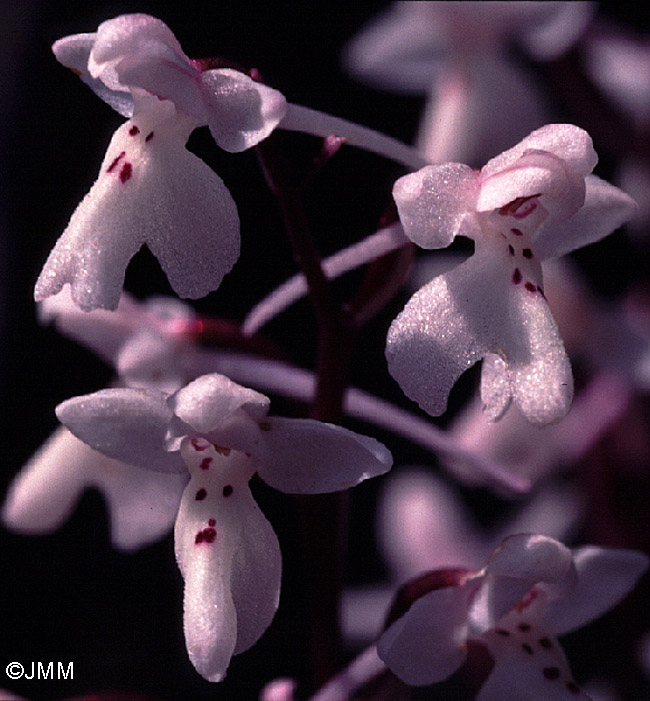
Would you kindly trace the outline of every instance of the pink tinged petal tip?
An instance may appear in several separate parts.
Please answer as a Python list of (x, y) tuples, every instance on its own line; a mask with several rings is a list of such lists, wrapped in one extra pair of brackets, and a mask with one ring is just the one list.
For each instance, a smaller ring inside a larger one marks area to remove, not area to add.
[(210, 132), (219, 146), (228, 152), (240, 152), (255, 145), (267, 137), (278, 125), (283, 118), (287, 109), (286, 100), (281, 93), (254, 80), (242, 73), (231, 69), (216, 69), (202, 72), (200, 78), (204, 103)]
[(428, 166), (417, 172), (401, 177), (394, 185), (393, 194), (405, 233), (413, 242), (424, 248), (442, 248), (448, 246), (459, 232), (462, 224), (469, 212), (473, 211), (478, 189), (478, 176), (470, 167), (460, 164), (450, 163), (439, 166)]

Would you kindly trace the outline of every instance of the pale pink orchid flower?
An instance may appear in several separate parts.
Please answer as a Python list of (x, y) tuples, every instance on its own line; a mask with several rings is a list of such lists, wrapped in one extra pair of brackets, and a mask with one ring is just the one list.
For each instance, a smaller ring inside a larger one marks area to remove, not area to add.
[(190, 60), (169, 28), (160, 20), (145, 14), (129, 14), (101, 23), (96, 33), (72, 35), (55, 42), (53, 50), (57, 59), (76, 73), (101, 98), (128, 120), (113, 136), (96, 181), (75, 212), (45, 264), (34, 289), (37, 302), (57, 293), (67, 283), (71, 284), (73, 300), (84, 310), (117, 308), (127, 263), (145, 243), (158, 259), (174, 291), (183, 298), (199, 298), (218, 288), (225, 274), (231, 269), (239, 257), (239, 219), (236, 205), (222, 180), (204, 163), (184, 147), (193, 129), (207, 125), (218, 147), (230, 152), (241, 152), (263, 141), (276, 127), (325, 137), (333, 133), (346, 138), (350, 144), (386, 155), (417, 169), (426, 162), (412, 149), (372, 130), (288, 102), (279, 92), (234, 69), (209, 67), (209, 62)]
[(231, 657), (251, 647), (270, 624), (279, 603), (281, 560), (277, 536), (252, 497), (248, 483), (256, 472), (268, 485), (285, 492), (307, 494), (341, 491), (389, 470), (393, 459), (381, 443), (340, 427), (307, 419), (287, 419), (267, 416), (270, 400), (255, 391), (240, 386), (220, 374), (203, 375), (170, 396), (160, 391), (128, 388), (111, 389), (68, 400), (57, 408), (58, 418), (78, 439), (110, 458), (153, 472), (190, 477), (181, 499), (175, 526), (176, 559), (185, 580), (184, 627), (189, 657), (199, 673), (211, 682), (223, 680)]
[(427, 413), (436, 416), (445, 412), (449, 391), (463, 372), (483, 358), (481, 392), (487, 418), (498, 421), (513, 401), (530, 422), (541, 425), (561, 419), (570, 408), (573, 392), (571, 367), (543, 290), (542, 263), (603, 238), (631, 217), (636, 207), (632, 199), (619, 189), (590, 174), (598, 160), (588, 133), (573, 125), (559, 124), (538, 128), (516, 146), (488, 162), (479, 172), (457, 162), (428, 167), (399, 179), (392, 190), (406, 236), (425, 249), (446, 248), (458, 234), (474, 240), (475, 252), (466, 262), (426, 284), (411, 299), (388, 331), (386, 353), (389, 370), (407, 396), (417, 402)]
[(578, 628), (608, 611), (629, 593), (648, 566), (648, 558), (641, 553), (587, 546), (571, 550), (554, 539), (538, 535), (521, 534), (507, 537), (494, 551), (481, 571), (453, 570), (430, 573), (430, 580), (439, 585), (415, 601), (405, 613), (390, 624), (377, 642), (378, 655), (393, 673), (410, 685), (428, 685), (444, 680), (459, 668), (466, 659), (467, 643), (471, 641), (485, 647), (493, 660), (493, 665), (477, 697), (478, 701), (495, 701), (507, 698), (524, 698), (532, 700), (589, 698), (574, 681), (566, 658), (557, 638)]
[(353, 644), (367, 644), (376, 637), (392, 599), (395, 584), (400, 584), (425, 571), (454, 567), (480, 567), (495, 547), (508, 535), (514, 533), (535, 533), (566, 541), (574, 532), (582, 519), (583, 505), (574, 489), (558, 485), (551, 485), (533, 492), (512, 517), (500, 520), (490, 528), (481, 527), (456, 489), (446, 481), (425, 468), (403, 467), (385, 479), (378, 503), (376, 523), (378, 546), (390, 573), (390, 582), (345, 590), (343, 600), (343, 623), (346, 639)]
[(516, 139), (547, 122), (549, 110), (541, 90), (522, 65), (513, 58), (511, 48), (515, 42), (536, 60), (549, 60), (559, 56), (578, 40), (591, 18), (595, 4), (588, 2), (395, 2), (360, 31), (347, 46), (344, 61), (347, 69), (354, 76), (379, 88), (401, 93), (426, 95), (427, 101), (419, 127), (418, 148), (432, 162), (460, 160), (472, 163), (481, 162), (506, 148)]

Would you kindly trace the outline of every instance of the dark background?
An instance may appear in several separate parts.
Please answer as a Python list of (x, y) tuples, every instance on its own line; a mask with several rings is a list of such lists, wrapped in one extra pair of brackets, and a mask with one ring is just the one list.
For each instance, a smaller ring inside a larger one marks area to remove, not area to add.
[[(22, 465), (57, 425), (53, 407), (68, 397), (98, 390), (111, 380), (111, 371), (87, 351), (35, 322), (32, 286), (48, 253), (73, 210), (92, 183), (110, 137), (122, 119), (54, 59), (49, 49), (53, 41), (69, 34), (94, 31), (100, 22), (126, 12), (146, 12), (166, 21), (190, 57), (221, 56), (260, 70), (266, 82), (284, 93), (289, 101), (333, 113), (409, 141), (415, 136), (422, 99), (381, 93), (347, 79), (340, 70), (340, 48), (384, 3), (128, 2), (22, 2), (4, 3), (0, 9), (0, 359), (2, 493)], [(288, 498), (257, 486), (263, 509), (278, 532), (285, 559), (285, 579), (281, 609), (273, 625), (253, 650), (233, 659), (226, 682), (216, 686), (202, 680), (187, 660), (182, 633), (182, 580), (174, 560), (172, 536), (137, 553), (121, 554), (110, 548), (103, 502), (98, 493), (86, 493), (71, 519), (55, 534), (28, 538), (0, 529), (0, 629), (0, 685), (31, 699), (52, 699), (106, 689), (138, 691), (160, 699), (253, 699), (263, 683), (277, 676), (302, 675), (300, 621), (303, 609), (298, 568), (291, 564), (297, 552)], [(189, 145), (221, 175), (239, 206), (242, 223), (242, 258), (218, 291), (196, 305), (200, 310), (238, 321), (263, 294), (296, 270), (273, 202), (251, 152), (233, 155), (220, 152), (203, 129), (193, 135)], [(320, 250), (327, 254), (372, 232), (388, 201), (393, 180), (403, 171), (380, 158), (351, 150), (341, 152), (319, 177), (306, 198)], [(383, 570), (373, 552), (371, 515), (366, 511), (376, 488), (369, 484), (359, 489), (359, 511), (353, 513), (349, 579), (357, 583), (381, 577)], [(358, 353), (354, 382), (402, 402), (401, 394), (385, 375), (381, 339), (389, 316), (372, 325)], [(306, 303), (270, 326), (269, 332), (297, 362), (308, 367), (314, 359), (314, 325)], [(613, 296), (624, 286), (629, 269), (647, 266), (620, 236), (592, 256), (612, 261), (604, 276), (593, 275), (602, 292)], [(74, 661), (75, 681), (9, 682), (3, 668), (12, 661)], [(154, 258), (142, 251), (128, 270), (126, 287), (139, 297), (171, 291)], [(603, 7), (603, 12), (633, 30), (647, 29), (631, 2)], [(589, 677), (602, 661), (588, 648), (569, 654), (578, 679)], [(315, 139), (288, 135), (285, 140), (299, 160), (315, 152)], [(402, 445), (401, 461), (412, 462), (426, 456)], [(575, 114), (558, 113), (558, 121), (581, 123)], [(590, 273), (597, 267), (587, 255), (581, 262)], [(532, 65), (543, 86), (549, 75)], [(603, 158), (605, 170), (614, 157)]]

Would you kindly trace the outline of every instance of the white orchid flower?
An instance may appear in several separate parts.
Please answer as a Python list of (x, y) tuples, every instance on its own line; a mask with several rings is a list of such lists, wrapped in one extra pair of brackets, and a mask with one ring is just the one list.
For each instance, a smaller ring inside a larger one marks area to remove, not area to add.
[(386, 352), (389, 370), (406, 394), (430, 414), (437, 415), (445, 412), (448, 394), (461, 373), (483, 358), (481, 394), (488, 419), (498, 420), (513, 401), (530, 422), (547, 425), (565, 415), (571, 404), (573, 385), (570, 363), (543, 293), (542, 263), (602, 238), (631, 217), (636, 205), (623, 191), (590, 174), (598, 160), (588, 134), (574, 125), (547, 125), (529, 135), (513, 148), (488, 162), (479, 172), (459, 163), (429, 166), (396, 181), (393, 192), (406, 235), (419, 246), (430, 249), (447, 247), (458, 234), (474, 240), (475, 252), (466, 262), (428, 283), (414, 295), (389, 329)]
[(56, 409), (59, 419), (80, 440), (108, 457), (151, 471), (189, 476), (176, 519), (175, 538), (177, 560), (185, 581), (185, 635), (190, 658), (201, 675), (214, 682), (224, 678), (231, 657), (252, 646), (270, 624), (279, 602), (281, 559), (276, 535), (249, 492), (248, 482), (256, 472), (268, 484), (284, 492), (306, 494), (339, 491), (386, 472), (393, 462), (387, 449), (376, 441), (340, 427), (311, 420), (268, 417), (269, 400), (261, 394), (237, 385), (222, 375), (202, 376), (170, 396), (156, 390), (110, 389), (66, 401)]
[(467, 642), (472, 641), (486, 647), (494, 663), (477, 697), (478, 701), (490, 701), (507, 698), (546, 699), (588, 698), (573, 680), (566, 658), (556, 638), (580, 627), (603, 614), (627, 595), (648, 565), (647, 556), (633, 551), (611, 550), (590, 546), (570, 550), (556, 540), (541, 535), (514, 535), (506, 539), (493, 552), (481, 571), (453, 570), (430, 573), (430, 580), (437, 585), (412, 603), (404, 614), (392, 622), (380, 638), (377, 647), (379, 656), (394, 673), (409, 685), (425, 685), (442, 681), (462, 665), (466, 658)]

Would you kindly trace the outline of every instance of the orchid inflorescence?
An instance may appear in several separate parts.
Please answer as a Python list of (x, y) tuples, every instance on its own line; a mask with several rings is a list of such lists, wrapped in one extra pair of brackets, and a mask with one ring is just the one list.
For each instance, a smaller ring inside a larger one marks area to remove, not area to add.
[[(537, 60), (553, 60), (580, 38), (595, 9), (586, 3), (400, 3), (352, 42), (345, 58), (352, 72), (381, 86), (429, 94), (418, 151), (371, 129), (290, 102), (255, 71), (246, 73), (215, 60), (189, 58), (166, 23), (145, 14), (123, 15), (101, 23), (95, 33), (70, 35), (54, 43), (54, 55), (126, 120), (111, 139), (94, 185), (78, 206), (39, 274), (34, 293), (41, 319), (92, 350), (110, 365), (117, 379), (111, 387), (62, 402), (55, 411), (61, 425), (13, 482), (2, 510), (5, 525), (22, 533), (52, 532), (68, 518), (86, 487), (98, 487), (107, 501), (114, 547), (134, 551), (174, 531), (175, 557), (184, 581), (184, 633), (189, 658), (200, 675), (212, 682), (224, 680), (232, 657), (253, 647), (272, 623), (280, 601), (282, 568), (279, 538), (249, 488), (255, 478), (288, 495), (322, 495), (344, 491), (395, 468), (380, 510), (380, 539), (394, 571), (388, 594), (375, 599), (372, 620), (386, 623), (356, 635), (371, 645), (347, 668), (332, 667), (337, 650), (326, 652), (327, 673), (313, 672), (314, 699), (345, 700), (370, 681), (430, 685), (463, 673), (476, 682), (477, 699), (586, 699), (556, 638), (607, 612), (632, 590), (649, 563), (641, 552), (593, 546), (568, 548), (558, 540), (576, 533), (586, 505), (576, 486), (553, 484), (530, 500), (527, 510), (488, 537), (474, 529), (446, 485), (426, 472), (412, 473), (398, 466), (407, 460), (375, 439), (339, 425), (345, 417), (364, 422), (366, 434), (380, 429), (435, 452), (449, 474), (467, 485), (487, 485), (502, 497), (532, 493), (538, 483), (581, 459), (649, 384), (650, 332), (631, 321), (617, 324), (616, 361), (594, 360), (593, 342), (571, 334), (573, 315), (590, 315), (609, 330), (620, 314), (598, 308), (568, 265), (559, 272), (552, 260), (600, 240), (634, 217), (638, 207), (628, 194), (592, 173), (599, 160), (589, 133), (577, 125), (538, 122), (547, 109), (521, 80), (508, 98), (531, 123), (529, 135), (489, 120), (488, 96), (519, 74), (499, 46), (513, 34)], [(254, 148), (278, 202), (300, 272), (259, 302), (239, 326), (198, 312), (185, 302), (161, 297), (139, 302), (123, 290), (127, 265), (144, 243), (154, 254), (178, 297), (195, 300), (219, 290), (224, 277), (238, 268), (241, 212), (253, 203), (234, 200), (222, 178), (185, 146), (193, 131), (206, 126), (216, 146), (232, 154)], [(394, 161), (407, 170), (391, 187), (396, 213), (385, 217), (375, 233), (321, 261), (299, 195), (339, 151), (351, 145)], [(385, 316), (387, 372), (427, 417), (350, 386), (353, 341), (373, 315), (384, 314), (406, 278), (415, 254), (430, 278), (392, 319)], [(282, 343), (260, 336), (258, 330), (307, 293), (318, 318), (318, 356), (314, 373), (290, 363)], [(325, 140), (306, 177), (283, 178), (286, 165), (275, 131), (302, 132)], [(480, 395), (445, 431), (431, 419), (445, 413), (456, 381), (481, 360)], [(317, 561), (333, 577), (311, 582), (308, 596), (317, 601), (342, 593), (331, 551), (316, 542), (304, 566)], [(345, 517), (340, 501), (323, 524), (320, 510), (296, 509), (304, 534), (333, 530)], [(366, 276), (351, 301), (341, 305), (333, 292), (334, 278), (366, 264)], [(443, 252), (429, 260), (417, 249), (446, 249), (458, 238), (470, 239), (474, 251), (460, 263), (445, 267)], [(269, 415), (270, 399), (258, 390), (311, 406), (310, 419)], [(588, 346), (591, 378), (575, 395), (570, 357), (583, 355)], [(269, 685), (261, 697), (292, 699), (297, 684), (290, 680)], [(346, 600), (344, 630), (358, 617), (359, 597)], [(323, 617), (338, 635), (336, 611), (324, 609)], [(560, 303), (547, 280), (569, 290)], [(475, 663), (478, 649), (490, 659), (486, 669)], [(493, 142), (509, 144), (501, 155), (489, 150)], [(488, 154), (481, 169), (474, 168), (475, 154)]]

